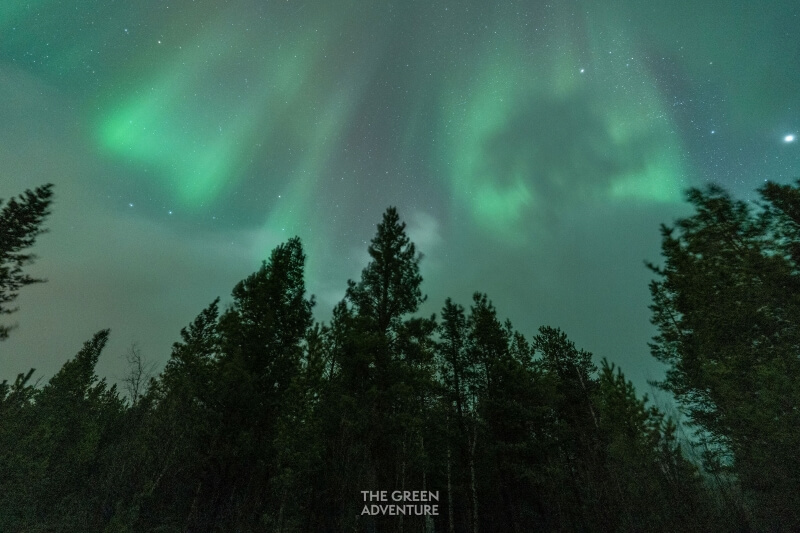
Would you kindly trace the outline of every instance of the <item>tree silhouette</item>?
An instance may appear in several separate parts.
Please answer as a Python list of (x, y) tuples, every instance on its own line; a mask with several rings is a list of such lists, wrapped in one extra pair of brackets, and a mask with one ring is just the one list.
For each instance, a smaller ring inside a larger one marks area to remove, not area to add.
[[(33, 278), (24, 272), (23, 267), (32, 263), (36, 257), (26, 251), (34, 245), (38, 236), (45, 232), (42, 226), (44, 219), (50, 214), (49, 209), (52, 199), (52, 184), (47, 184), (32, 191), (28, 190), (17, 199), (10, 199), (0, 211), (0, 314), (10, 314), (18, 309), (10, 306), (18, 296), (18, 292), (22, 287), (44, 280)], [(0, 325), (0, 341), (6, 339), (13, 326)]]
[(670, 366), (662, 386), (676, 395), (707, 442), (707, 466), (711, 471), (735, 474), (749, 498), (760, 503), (753, 506), (759, 527), (774, 530), (795, 530), (800, 528), (800, 461), (795, 451), (800, 447), (800, 358), (797, 351), (800, 344), (800, 264), (797, 260), (800, 241), (797, 214), (800, 207), (800, 193), (797, 187), (768, 184), (759, 191), (763, 200), (758, 212), (716, 186), (688, 191), (688, 198), (697, 211), (692, 216), (677, 221), (674, 228), (662, 227), (664, 267), (650, 266), (659, 278), (651, 283), (653, 320), (659, 331), (652, 344), (653, 356)]

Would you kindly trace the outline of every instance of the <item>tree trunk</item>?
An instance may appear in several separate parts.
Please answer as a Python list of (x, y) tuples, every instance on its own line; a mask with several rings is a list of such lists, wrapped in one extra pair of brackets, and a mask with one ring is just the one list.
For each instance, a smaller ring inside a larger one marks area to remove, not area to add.
[(451, 461), (451, 451), (448, 443), (447, 452), (447, 482), (448, 504), (448, 529), (449, 533), (454, 533), (454, 515), (453, 506), (452, 483), (451, 470), (452, 472)]
[(470, 478), (473, 506), (473, 533), (479, 533), (478, 501), (475, 468), (475, 453), (477, 437), (477, 424), (473, 424), (473, 435), (470, 444), (469, 466), (470, 470)]
[[(404, 491), (405, 489), (406, 467), (406, 440), (404, 435), (402, 446), (401, 474), (401, 490)], [(403, 533), (403, 515), (401, 514), (398, 521), (398, 529), (399, 533)]]

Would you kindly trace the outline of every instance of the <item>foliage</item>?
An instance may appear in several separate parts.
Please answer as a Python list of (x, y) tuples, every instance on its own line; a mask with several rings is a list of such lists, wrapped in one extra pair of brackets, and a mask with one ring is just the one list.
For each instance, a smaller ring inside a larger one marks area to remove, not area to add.
[[(133, 371), (125, 381), (127, 402), (94, 371), (110, 332), (100, 331), (42, 387), (31, 383), (32, 371), (0, 386), (0, 531), (174, 532), (271, 531), (734, 531), (757, 504), (745, 508), (717, 490), (684, 455), (675, 423), (638, 395), (619, 369), (603, 360), (599, 371), (590, 353), (577, 347), (559, 328), (543, 327), (530, 340), (501, 319), (487, 294), (475, 293), (468, 309), (447, 298), (439, 319), (416, 315), (423, 300), (419, 255), (395, 209), (388, 208), (369, 247), (370, 261), (357, 282), (351, 280), (328, 325), (312, 322), (313, 299), (305, 293), (303, 247), (296, 237), (277, 247), (260, 269), (236, 285), (227, 308), (216, 299), (182, 331), (161, 374), (147, 381), (148, 367), (134, 346), (128, 355)], [(793, 421), (787, 398), (793, 398), (794, 295), (775, 284), (794, 284), (797, 230), (794, 189), (766, 188), (767, 206), (757, 216), (717, 191), (693, 194), (702, 211), (697, 220), (681, 223), (678, 237), (665, 229), (665, 266), (654, 286), (655, 355), (672, 366), (665, 382), (714, 441), (713, 450), (731, 453), (734, 470), (751, 495), (758, 487), (757, 469), (793, 465), (794, 433), (780, 432), (770, 415)], [(437, 516), (373, 516), (363, 514), (362, 491), (429, 490), (439, 494)], [(777, 440), (757, 453), (747, 446), (745, 422)], [(771, 513), (792, 499), (761, 487)], [(792, 471), (772, 481), (785, 490)]]
[[(10, 199), (4, 207), (0, 198), (0, 272), (0, 314), (11, 314), (17, 309), (9, 306), (17, 299), (19, 289), (25, 286), (43, 281), (32, 277), (24, 272), (23, 267), (32, 263), (36, 257), (25, 250), (34, 245), (37, 237), (46, 231), (42, 227), (44, 219), (50, 214), (49, 209), (52, 199), (52, 185), (48, 184), (26, 192), (17, 199)], [(12, 327), (0, 325), (0, 341), (7, 338)]]
[(800, 345), (800, 288), (798, 215), (800, 196), (797, 186), (782, 186), (769, 183), (760, 190), (762, 201), (759, 210), (732, 198), (719, 187), (689, 190), (688, 198), (697, 211), (693, 216), (677, 221), (674, 228), (662, 227), (664, 267), (650, 266), (659, 278), (651, 284), (653, 320), (659, 331), (652, 345), (653, 355), (670, 366), (662, 386), (676, 395), (707, 441), (707, 465), (710, 470), (735, 476), (752, 502), (758, 528), (792, 530), (800, 529), (800, 462), (795, 451), (800, 445), (800, 359), (797, 352)]

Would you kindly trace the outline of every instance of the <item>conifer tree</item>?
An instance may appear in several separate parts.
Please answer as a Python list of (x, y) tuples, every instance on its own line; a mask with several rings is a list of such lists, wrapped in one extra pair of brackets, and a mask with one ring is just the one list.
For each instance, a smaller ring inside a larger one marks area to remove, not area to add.
[[(395, 208), (391, 207), (386, 210), (368, 249), (371, 260), (363, 271), (359, 282), (349, 281), (344, 303), (337, 308), (332, 328), (335, 344), (332, 364), (337, 370), (331, 403), (341, 407), (337, 417), (340, 422), (331, 424), (330, 442), (348, 442), (350, 449), (363, 449), (359, 466), (341, 474), (348, 480), (341, 480), (349, 490), (402, 490), (414, 480), (419, 484), (425, 474), (424, 429), (426, 407), (431, 400), (433, 369), (433, 348), (430, 338), (435, 326), (433, 319), (408, 318), (424, 300), (420, 287), (422, 280), (419, 270), (420, 256), (408, 236)], [(350, 455), (350, 451), (329, 449), (329, 453)], [(340, 509), (339, 514), (353, 511)]]
[[(50, 214), (49, 209), (52, 199), (52, 184), (37, 187), (34, 191), (27, 190), (19, 199), (11, 199), (4, 207), (0, 198), (0, 272), (0, 314), (11, 314), (17, 309), (9, 306), (17, 299), (19, 289), (30, 284), (44, 281), (32, 277), (24, 272), (23, 267), (33, 262), (36, 257), (26, 251), (35, 243), (37, 237), (46, 231), (42, 227), (44, 219)], [(12, 327), (0, 324), (0, 341), (7, 338)]]
[[(234, 287), (232, 304), (222, 312), (216, 299), (181, 333), (163, 372), (144, 389), (140, 380), (131, 381), (137, 401), (125, 402), (94, 371), (109, 331), (101, 331), (43, 387), (31, 385), (32, 372), (0, 385), (0, 530), (129, 533), (135, 531), (471, 531), (727, 531), (747, 522), (743, 515), (723, 514), (679, 446), (674, 423), (640, 397), (618, 369), (604, 361), (599, 374), (590, 353), (580, 349), (558, 328), (542, 327), (531, 343), (506, 320), (505, 324), (486, 294), (476, 293), (469, 311), (447, 299), (440, 320), (413, 316), (422, 302), (420, 258), (394, 208), (388, 208), (369, 247), (370, 260), (358, 282), (351, 281), (328, 326), (312, 325), (313, 298), (305, 296), (303, 248), (296, 238), (276, 248), (259, 270)], [(672, 366), (665, 382), (717, 446), (711, 451), (728, 453), (728, 469), (740, 479), (759, 530), (789, 530), (795, 527), (796, 432), (798, 317), (797, 276), (800, 271), (800, 189), (769, 184), (762, 191), (765, 203), (757, 213), (715, 191), (695, 194), (699, 213), (664, 234), (667, 263), (654, 286), (654, 321), (659, 328), (653, 352)], [(438, 517), (362, 516), (364, 490), (429, 490), (441, 493)]]
[(397, 327), (402, 316), (415, 312), (424, 300), (420, 287), (422, 280), (419, 270), (421, 255), (417, 254), (415, 246), (405, 233), (405, 223), (401, 222), (395, 207), (389, 207), (377, 229), (377, 233), (368, 248), (368, 252), (372, 260), (362, 272), (361, 280), (357, 283), (350, 280), (347, 292), (347, 298), (356, 308), (360, 316), (369, 318), (374, 324), (376, 330), (387, 334)]
[(74, 357), (65, 363), (36, 396), (33, 413), (42, 439), (36, 445), (36, 453), (44, 462), (44, 468), (40, 471), (41, 477), (29, 480), (36, 506), (34, 514), (16, 525), (19, 531), (33, 526), (56, 530), (91, 530), (102, 524), (107, 503), (105, 493), (101, 490), (104, 470), (103, 455), (115, 438), (115, 428), (124, 408), (124, 404), (114, 386), (109, 387), (95, 372), (96, 363), (109, 337), (109, 330), (102, 330), (93, 336)]
[(612, 501), (618, 529), (626, 531), (703, 531), (724, 530), (727, 525), (704, 491), (697, 468), (685, 459), (675, 434), (676, 425), (655, 407), (648, 404), (647, 395), (639, 399), (632, 383), (625, 378), (621, 370), (603, 359), (601, 366), (595, 403), (603, 442), (606, 476), (602, 481)]
[(659, 331), (652, 344), (653, 356), (670, 366), (662, 386), (676, 395), (707, 442), (707, 467), (713, 472), (735, 474), (751, 503), (758, 528), (785, 530), (800, 529), (800, 464), (796, 451), (800, 445), (800, 385), (800, 360), (797, 349), (800, 344), (800, 278), (797, 259), (800, 243), (797, 214), (800, 207), (798, 187), (768, 184), (760, 192), (764, 202), (757, 212), (744, 202), (735, 200), (718, 186), (690, 190), (687, 197), (696, 210), (692, 216), (677, 221), (674, 228), (662, 227), (664, 267), (650, 266), (659, 278), (651, 284), (653, 320)]
[(222, 354), (218, 363), (219, 403), (223, 414), (220, 439), (224, 439), (225, 452), (219, 452), (228, 464), (218, 477), (218, 497), (237, 499), (238, 505), (228, 509), (220, 520), (228, 528), (250, 528), (266, 523), (282, 529), (286, 516), (286, 505), (293, 490), (292, 484), (297, 478), (285, 475), (295, 457), (295, 450), (289, 449), (294, 422), (306, 415), (297, 412), (298, 406), (304, 405), (304, 392), (297, 386), (301, 377), (305, 338), (312, 323), (313, 298), (308, 298), (305, 291), (304, 270), (305, 256), (300, 239), (295, 237), (273, 250), (268, 261), (256, 272), (234, 287), (232, 305), (219, 319)]

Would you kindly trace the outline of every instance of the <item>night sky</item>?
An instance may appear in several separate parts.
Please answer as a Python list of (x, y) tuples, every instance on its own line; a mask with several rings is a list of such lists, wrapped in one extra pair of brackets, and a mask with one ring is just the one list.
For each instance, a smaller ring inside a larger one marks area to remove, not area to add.
[(113, 330), (97, 372), (114, 380), (124, 374), (123, 353), (135, 341), (147, 358), (163, 366), (181, 329), (218, 295), (226, 302), (235, 283), (253, 271), (277, 244), (299, 234), (307, 250), (307, 287), (317, 298), (316, 317), (323, 321), (368, 261), (366, 248), (386, 207), (396, 205), (421, 253), (427, 314), (438, 312), (447, 296), (468, 307), (473, 291), (486, 291), (504, 317), (530, 338), (542, 324), (560, 327), (581, 347), (616, 362), (641, 386), (661, 371), (649, 355), (648, 260), (660, 261), (659, 224), (690, 213), (682, 191), (714, 181), (746, 199), (767, 179), (788, 184), (800, 173), (800, 72), (800, 4), (795, 0), (754, 2), (697, 1), (391, 1), (52, 0), (0, 2), (0, 197), (7, 198), (46, 182), (55, 183), (53, 213), (34, 251), (40, 257), (31, 272), (50, 281), (22, 290), (10, 340), (0, 344), (0, 379), (34, 367), (46, 380), (100, 328)]

